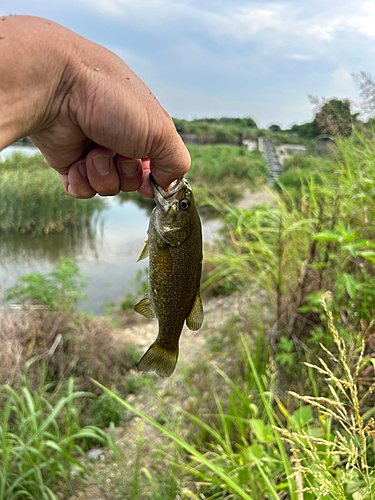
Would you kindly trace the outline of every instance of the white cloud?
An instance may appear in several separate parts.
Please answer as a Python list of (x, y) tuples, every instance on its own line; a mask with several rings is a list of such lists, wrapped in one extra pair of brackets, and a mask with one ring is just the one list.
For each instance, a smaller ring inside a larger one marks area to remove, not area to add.
[(301, 54), (290, 54), (290, 55), (286, 57), (290, 59), (305, 61), (308, 61), (312, 60), (312, 57), (307, 55)]
[(274, 2), (266, 5), (258, 0), (242, 7), (234, 3), (218, 2), (213, 4), (188, 0), (82, 0), (88, 4), (108, 16), (114, 16), (127, 24), (143, 25), (148, 28), (161, 32), (174, 23), (189, 25), (190, 29), (207, 33), (214, 39), (225, 37), (228, 44), (228, 36), (234, 41), (243, 41), (260, 38), (266, 43), (275, 43), (274, 37), (282, 45), (284, 37), (308, 41), (314, 40), (325, 43), (334, 41), (339, 33), (357, 33), (375, 39), (375, 3), (358, 0), (343, 1), (338, 10), (338, 2), (326, 2), (324, 9), (315, 8), (313, 3), (301, 1), (297, 7), (291, 2)]
[(342, 68), (340, 68), (333, 73), (332, 76), (333, 85), (344, 95), (349, 98), (353, 98), (353, 97), (358, 95), (355, 84), (352, 77), (350, 72)]
[(372, 38), (375, 38), (375, 4), (366, 2), (362, 6), (361, 11), (362, 9), (362, 14), (353, 16), (353, 18), (348, 21), (348, 24), (359, 31), (359, 32)]
[(354, 112), (358, 111), (360, 107), (358, 101), (358, 91), (352, 76), (351, 77), (351, 73), (343, 68), (340, 68), (334, 72), (331, 76), (331, 82), (328, 83), (327, 90), (330, 90), (330, 98), (335, 97), (341, 99), (349, 99), (352, 104), (352, 111)]

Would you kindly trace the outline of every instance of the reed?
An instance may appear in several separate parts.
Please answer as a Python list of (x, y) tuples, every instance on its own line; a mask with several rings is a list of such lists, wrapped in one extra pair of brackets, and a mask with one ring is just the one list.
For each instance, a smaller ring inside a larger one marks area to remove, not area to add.
[(34, 233), (43, 232), (47, 234), (53, 231), (61, 231), (68, 226), (86, 228), (97, 221), (98, 216), (105, 207), (104, 201), (98, 197), (88, 200), (78, 200), (66, 194), (57, 173), (45, 164), (40, 153), (29, 159), (20, 154), (16, 154), (0, 164), (0, 231), (5, 232)]

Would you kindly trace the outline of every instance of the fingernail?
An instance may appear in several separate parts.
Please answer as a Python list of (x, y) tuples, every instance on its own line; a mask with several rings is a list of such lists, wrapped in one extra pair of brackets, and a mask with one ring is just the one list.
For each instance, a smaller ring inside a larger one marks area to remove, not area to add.
[(82, 160), (78, 162), (77, 163), (78, 169), (82, 177), (87, 177), (86, 160)]
[(134, 160), (125, 160), (120, 163), (120, 167), (123, 174), (127, 176), (129, 176), (133, 175), (137, 172), (138, 166), (138, 162)]
[(110, 160), (109, 155), (101, 154), (102, 155), (97, 155), (92, 158), (93, 164), (96, 170), (100, 175), (104, 175), (108, 173), (110, 168)]

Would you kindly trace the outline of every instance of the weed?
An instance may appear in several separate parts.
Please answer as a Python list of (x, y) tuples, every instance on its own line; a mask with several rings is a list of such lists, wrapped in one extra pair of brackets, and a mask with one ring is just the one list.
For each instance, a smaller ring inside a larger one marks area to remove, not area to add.
[[(107, 394), (103, 393), (96, 398), (91, 402), (89, 411), (90, 417), (89, 421), (90, 425), (94, 425), (100, 428), (109, 427), (111, 422), (116, 426), (118, 426), (123, 416), (124, 411), (122, 406), (115, 400)], [(116, 394), (117, 392), (115, 389), (114, 391)]]
[(319, 498), (323, 495), (333, 498), (346, 500), (350, 494), (354, 498), (373, 499), (375, 495), (374, 465), (370, 466), (368, 462), (369, 454), (369, 443), (375, 435), (375, 425), (372, 417), (373, 409), (363, 412), (364, 400), (371, 395), (375, 387), (374, 382), (360, 398), (361, 373), (370, 362), (372, 358), (363, 359), (365, 344), (363, 338), (361, 349), (357, 351), (354, 365), (351, 353), (335, 325), (332, 313), (328, 308), (326, 300), (327, 294), (322, 299), (322, 304), (327, 317), (328, 329), (332, 337), (336, 353), (329, 351), (322, 345), (328, 356), (330, 364), (319, 357), (319, 365), (309, 363), (305, 364), (324, 378), (329, 390), (327, 397), (315, 396), (304, 396), (291, 392), (292, 396), (305, 403), (317, 411), (322, 426), (315, 428), (315, 432), (303, 426), (294, 425), (289, 429), (285, 428), (279, 429), (285, 440), (291, 446), (297, 473), (303, 474), (304, 486), (300, 493), (312, 493)]
[(25, 274), (20, 277), (17, 285), (6, 290), (5, 297), (7, 301), (16, 299), (22, 304), (40, 304), (56, 311), (73, 311), (75, 306), (79, 300), (87, 298), (83, 292), (87, 278), (80, 274), (77, 262), (73, 259), (61, 258), (58, 265), (49, 273), (43, 272), (39, 273)]

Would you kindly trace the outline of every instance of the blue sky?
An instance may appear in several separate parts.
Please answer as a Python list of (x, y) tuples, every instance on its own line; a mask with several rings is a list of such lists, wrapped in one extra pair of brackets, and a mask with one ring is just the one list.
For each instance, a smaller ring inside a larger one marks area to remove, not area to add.
[(171, 115), (181, 118), (233, 116), (251, 116), (262, 128), (274, 123), (287, 127), (313, 119), (313, 107), (307, 96), (350, 98), (356, 112), (360, 97), (350, 74), (363, 70), (374, 74), (375, 52), (375, 2), (359, 0), (291, 0), (287, 1), (199, 0), (33, 0), (0, 0), (0, 14), (29, 14), (49, 18), (117, 53), (144, 81)]

